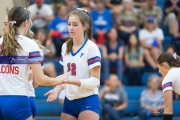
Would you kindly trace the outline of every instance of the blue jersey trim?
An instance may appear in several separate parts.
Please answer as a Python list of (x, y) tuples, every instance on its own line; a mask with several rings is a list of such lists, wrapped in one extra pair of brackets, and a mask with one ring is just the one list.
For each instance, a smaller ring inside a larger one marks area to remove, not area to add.
[(88, 40), (88, 38), (87, 38), (83, 45), (82, 45), (76, 53), (73, 53), (71, 50), (71, 55), (74, 56), (84, 47)]

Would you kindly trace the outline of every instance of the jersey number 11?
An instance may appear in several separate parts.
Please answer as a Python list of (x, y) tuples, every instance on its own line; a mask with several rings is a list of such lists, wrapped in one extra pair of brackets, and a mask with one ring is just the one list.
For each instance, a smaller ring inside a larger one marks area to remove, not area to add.
[(71, 71), (71, 75), (76, 76), (76, 64), (74, 63), (69, 63), (67, 64), (68, 70), (68, 72)]

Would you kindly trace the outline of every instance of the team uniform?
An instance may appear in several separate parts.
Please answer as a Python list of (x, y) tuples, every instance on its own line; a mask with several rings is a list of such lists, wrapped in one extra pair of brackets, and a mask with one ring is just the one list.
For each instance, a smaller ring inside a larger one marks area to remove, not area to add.
[[(62, 64), (64, 69), (64, 72), (71, 71), (71, 75), (67, 78), (70, 80), (85, 79), (90, 78), (90, 72), (89, 74), (90, 69), (95, 68), (93, 67), (99, 66), (101, 65), (100, 60), (101, 59), (100, 52), (98, 48), (95, 43), (88, 39), (86, 39), (86, 40), (76, 53), (73, 53), (72, 51), (68, 54), (66, 54), (66, 43), (64, 43), (62, 47), (62, 51), (60, 59), (60, 64)], [(65, 99), (62, 112), (73, 116), (77, 118), (80, 113), (86, 110), (94, 111), (95, 113), (100, 114), (100, 105), (98, 95), (98, 87), (94, 89), (87, 89), (80, 86), (80, 87), (74, 85), (68, 84), (64, 84), (63, 86), (65, 89)]]
[[(24, 120), (28, 118), (32, 115), (31, 108), (29, 100), (29, 89), (28, 72), (30, 68), (29, 64), (10, 64), (12, 65), (6, 64), (0, 64), (0, 120)], [(20, 35), (18, 35), (18, 43), (21, 45), (22, 49), (21, 51), (18, 51), (18, 56), (28, 56), (28, 61), (32, 63), (39, 63), (43, 61), (43, 53), (38, 46), (36, 42), (24, 36)], [(2, 44), (3, 40), (1, 37), (0, 42), (0, 46), (2, 49)]]
[(171, 90), (176, 92), (176, 93), (180, 95), (180, 86), (179, 88), (180, 84), (180, 74), (177, 73), (180, 73), (180, 68), (176, 67), (174, 67), (170, 69), (166, 75), (163, 80), (162, 85), (163, 92), (168, 91), (166, 90)]
[(33, 79), (32, 78), (29, 82), (29, 99), (32, 112), (32, 115), (34, 119), (36, 115), (36, 111), (35, 98), (35, 94), (34, 89), (32, 83), (33, 83)]

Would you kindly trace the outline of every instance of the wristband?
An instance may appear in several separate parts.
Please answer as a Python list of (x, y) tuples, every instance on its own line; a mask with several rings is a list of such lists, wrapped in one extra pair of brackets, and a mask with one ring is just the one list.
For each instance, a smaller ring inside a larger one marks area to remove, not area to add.
[(172, 120), (173, 116), (172, 114), (164, 114), (164, 120)]

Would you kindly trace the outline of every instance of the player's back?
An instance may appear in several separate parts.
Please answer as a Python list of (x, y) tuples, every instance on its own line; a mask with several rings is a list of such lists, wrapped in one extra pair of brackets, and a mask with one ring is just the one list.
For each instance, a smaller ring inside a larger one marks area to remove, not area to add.
[[(23, 49), (17, 52), (17, 56), (21, 56), (17, 59), (18, 58), (14, 59), (15, 57), (8, 56), (9, 62), (15, 63), (13, 62), (20, 63), (18, 64), (0, 64), (0, 95), (23, 95), (28, 96), (29, 92), (28, 74), (29, 66), (29, 59), (31, 62), (32, 58), (34, 62), (36, 58), (40, 58), (42, 55), (42, 53), (40, 54), (41, 51), (35, 41), (32, 40), (24, 36), (20, 35), (18, 35), (18, 42), (22, 48)], [(3, 42), (3, 38), (0, 39), (0, 44), (2, 45)]]

